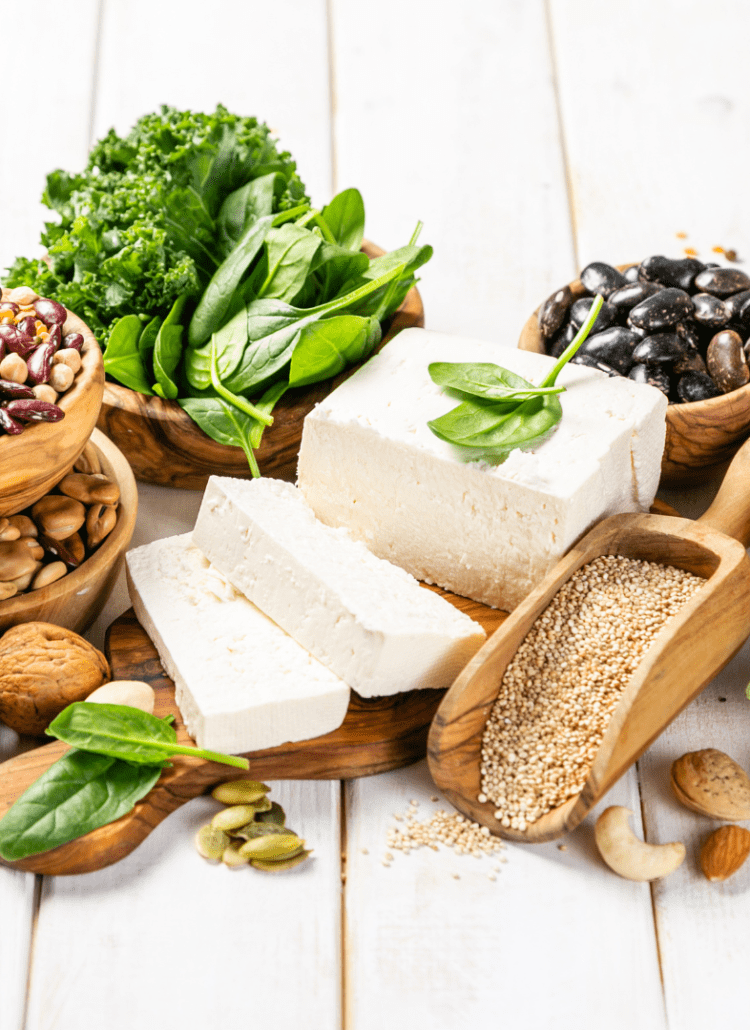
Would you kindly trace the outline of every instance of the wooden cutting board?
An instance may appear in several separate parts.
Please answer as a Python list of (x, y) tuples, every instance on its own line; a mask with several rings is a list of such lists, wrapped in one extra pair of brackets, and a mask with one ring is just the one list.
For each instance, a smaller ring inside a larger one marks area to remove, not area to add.
[[(242, 778), (264, 779), (348, 779), (384, 772), (413, 762), (425, 756), (428, 729), (445, 690), (417, 690), (380, 698), (365, 699), (353, 692), (347, 714), (340, 728), (323, 736), (247, 754), (250, 770), (244, 771), (201, 759), (177, 756), (150, 793), (122, 818), (55, 849), (12, 863), (0, 863), (22, 870), (51, 875), (89, 873), (118, 861), (134, 850), (163, 819), (187, 801), (209, 791), (222, 780)], [(179, 744), (194, 745), (176, 706), (174, 684), (163, 672), (156, 649), (130, 609), (109, 627), (105, 648), (114, 679), (144, 680), (152, 685), (156, 693), (155, 714), (161, 717), (173, 713)], [(69, 748), (57, 741), (24, 753), (0, 765), (0, 817), (29, 786)], [(435, 591), (480, 623), (490, 636), (507, 617), (506, 613), (432, 587), (424, 587)]]

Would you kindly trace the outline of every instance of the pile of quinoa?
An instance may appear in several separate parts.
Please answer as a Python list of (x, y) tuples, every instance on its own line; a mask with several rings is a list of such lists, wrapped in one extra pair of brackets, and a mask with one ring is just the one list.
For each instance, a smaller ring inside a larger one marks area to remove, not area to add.
[(566, 582), (534, 624), (504, 673), (500, 690), (485, 729), (482, 741), (480, 802), (492, 802), (496, 806), (495, 817), (504, 827), (521, 830), (581, 791), (611, 717), (631, 677), (658, 633), (704, 583), (704, 579), (671, 566), (606, 554), (583, 566)]

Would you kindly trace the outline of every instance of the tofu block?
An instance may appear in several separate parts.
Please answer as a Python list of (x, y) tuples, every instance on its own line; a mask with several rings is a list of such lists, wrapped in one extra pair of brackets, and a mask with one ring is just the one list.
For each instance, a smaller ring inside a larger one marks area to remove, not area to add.
[(467, 459), (465, 451), (437, 438), (426, 424), (459, 403), (431, 381), (427, 366), (434, 361), (493, 362), (539, 384), (554, 363), (552, 358), (492, 343), (416, 329), (405, 330), (316, 407), (305, 420), (298, 466), (298, 485), (319, 519), (330, 526), (345, 527), (377, 555), (401, 566), (417, 578), (504, 610), (512, 610), (580, 537), (599, 520), (614, 513), (647, 511), (658, 487), (665, 433), (666, 397), (659, 391), (624, 378), (611, 378), (594, 369), (568, 364), (559, 375), (563, 416), (554, 433), (532, 451), (513, 450), (500, 466)]
[(372, 554), (344, 529), (328, 527), (318, 520), (300, 492), (292, 484), (274, 479), (242, 480), (210, 477), (193, 534), (193, 542), (228, 581), (364, 698), (420, 688), (447, 688), (485, 640), (483, 628), (436, 593), (423, 588), (404, 570)]
[(244, 753), (320, 736), (337, 728), (344, 720), (351, 692), (343, 681), (314, 658), (232, 586), (193, 545), (189, 534), (159, 540), (131, 551), (126, 556), (130, 596), (139, 621), (155, 644), (165, 671), (175, 682), (177, 703), (188, 730), (200, 747), (232, 753)]

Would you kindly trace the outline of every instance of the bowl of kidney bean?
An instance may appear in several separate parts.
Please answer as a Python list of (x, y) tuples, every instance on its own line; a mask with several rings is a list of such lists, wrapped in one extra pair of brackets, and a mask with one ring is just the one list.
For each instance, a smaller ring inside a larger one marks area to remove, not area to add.
[(3, 291), (0, 300), (0, 516), (12, 515), (24, 509), (49, 491), (73, 465), (91, 436), (101, 405), (104, 386), (104, 375), (101, 352), (94, 336), (81, 319), (56, 302), (40, 297), (26, 286)]
[(668, 398), (666, 443), (662, 463), (662, 484), (677, 485), (700, 482), (708, 469), (729, 460), (750, 431), (750, 275), (738, 268), (721, 266), (691, 258), (673, 259), (656, 254), (637, 264), (614, 266), (599, 261), (588, 264), (578, 279), (552, 293), (526, 322), (517, 345), (522, 349), (559, 356), (580, 327), (596, 294), (604, 296), (604, 303), (591, 333), (572, 361), (597, 368), (611, 376), (623, 376), (662, 390)]

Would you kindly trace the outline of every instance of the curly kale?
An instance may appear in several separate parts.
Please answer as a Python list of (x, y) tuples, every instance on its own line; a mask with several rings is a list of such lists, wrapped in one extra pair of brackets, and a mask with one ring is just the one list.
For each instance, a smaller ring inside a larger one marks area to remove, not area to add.
[(85, 320), (105, 346), (113, 323), (126, 314), (137, 314), (145, 320), (166, 315), (179, 295), (199, 296), (222, 259), (216, 248), (216, 219), (225, 197), (249, 181), (272, 172), (279, 172), (273, 212), (288, 210), (309, 201), (289, 152), (279, 151), (266, 125), (253, 118), (234, 115), (220, 105), (212, 115), (163, 107), (160, 112), (143, 116), (124, 139), (111, 129), (91, 150), (85, 171), (78, 175), (59, 170), (50, 173), (42, 200), (59, 215), (59, 221), (46, 223), (40, 239), (48, 254), (46, 262), (19, 257), (7, 272), (5, 286), (27, 285), (73, 310)]

